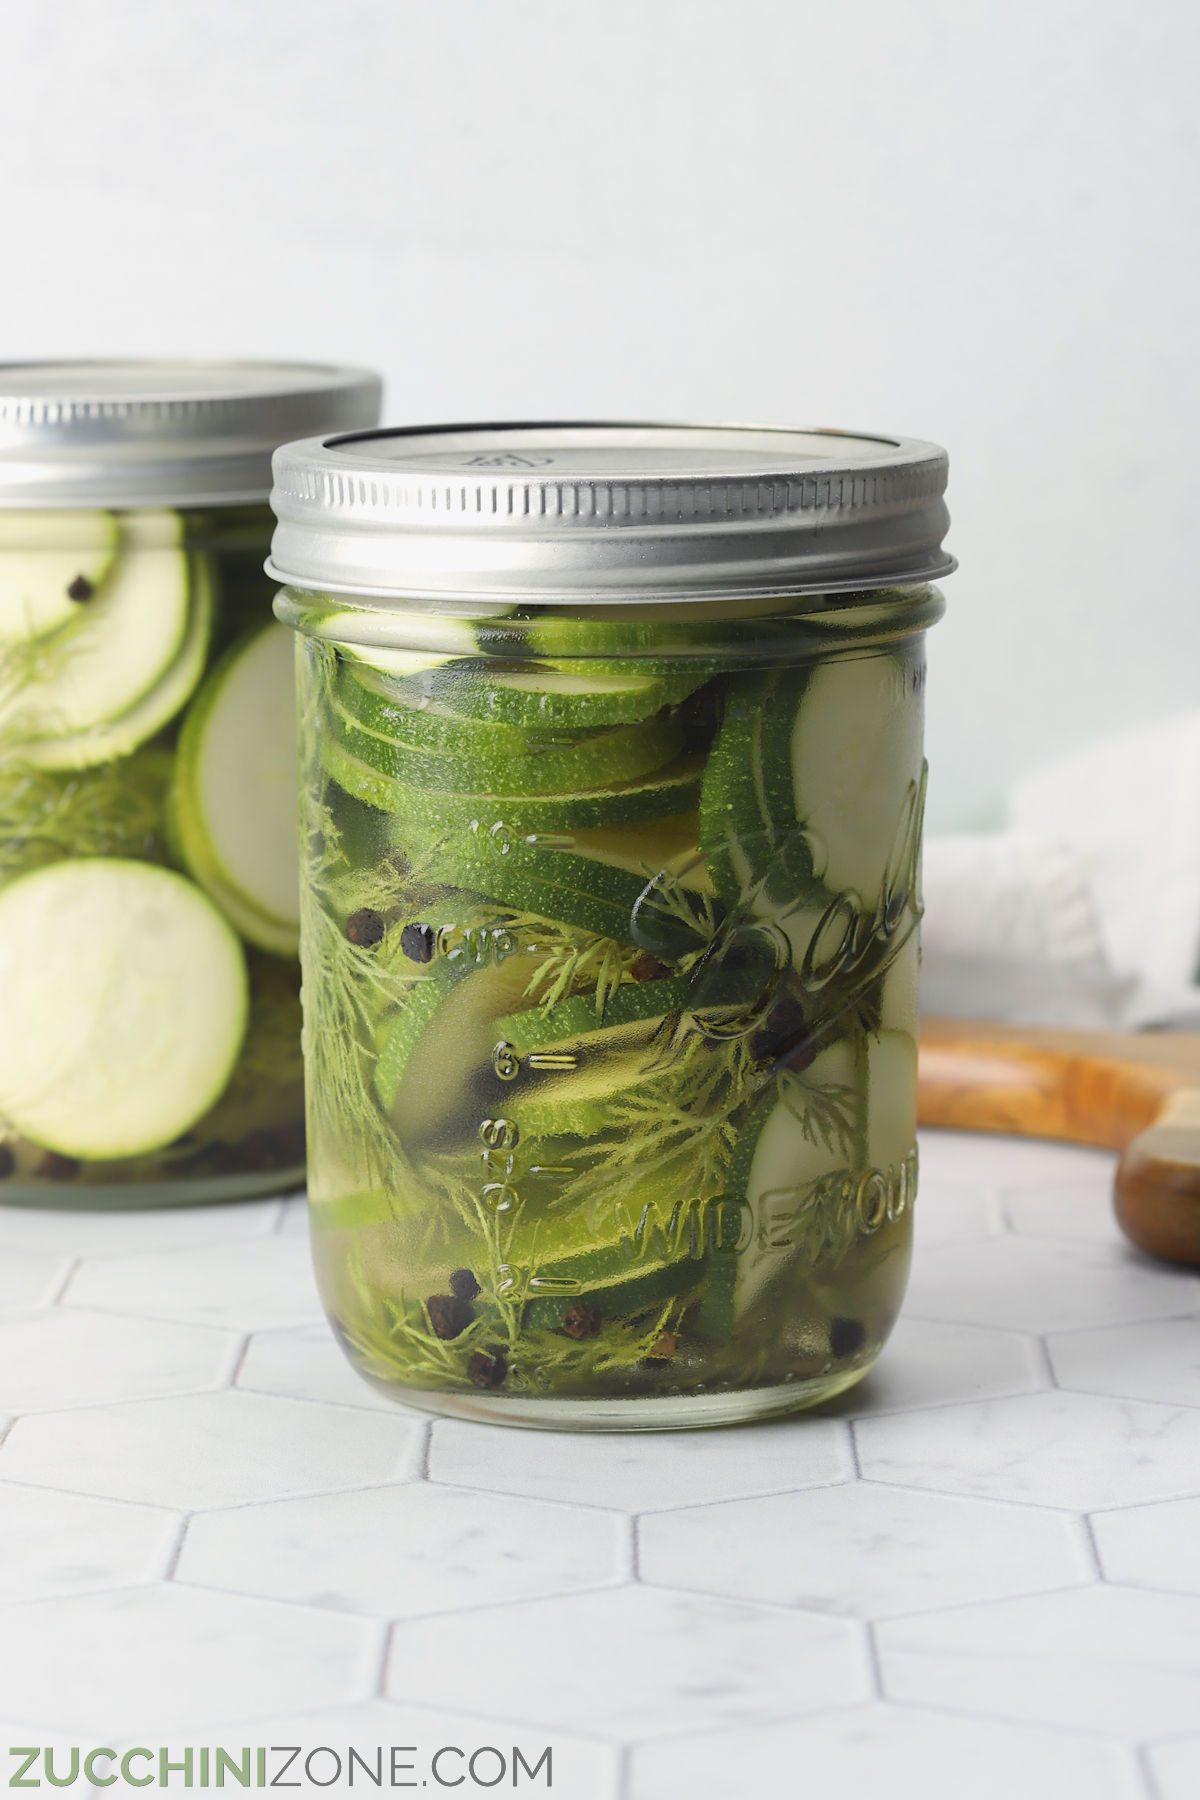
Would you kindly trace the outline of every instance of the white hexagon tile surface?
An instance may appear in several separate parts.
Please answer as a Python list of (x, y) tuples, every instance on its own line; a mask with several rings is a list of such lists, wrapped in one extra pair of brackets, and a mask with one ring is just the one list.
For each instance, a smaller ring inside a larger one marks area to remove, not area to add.
[[(351, 1373), (320, 1316), (297, 1199), (118, 1216), (0, 1208), (0, 1777), (16, 1772), (11, 1747), (37, 1745), (59, 1779), (76, 1749), (193, 1751), (193, 1791), (201, 1787), (200, 1747), (263, 1751), (290, 1791), (354, 1795), (407, 1788), (549, 1792), (569, 1800), (964, 1800), (1198, 1800), (1200, 1781), (1200, 1278), (1141, 1258), (1123, 1244), (1110, 1216), (1111, 1159), (1089, 1151), (946, 1133), (926, 1136), (911, 1298), (878, 1372), (821, 1414), (723, 1432), (611, 1437), (529, 1433), (428, 1418), (394, 1403)], [(111, 1794), (104, 1756), (69, 1791)]]

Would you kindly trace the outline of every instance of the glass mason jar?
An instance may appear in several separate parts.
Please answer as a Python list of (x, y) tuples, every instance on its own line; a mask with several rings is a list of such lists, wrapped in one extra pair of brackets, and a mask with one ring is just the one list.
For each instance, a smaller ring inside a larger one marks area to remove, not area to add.
[(0, 1202), (83, 1205), (144, 1204), (239, 1198), (303, 1179), (303, 1104), (299, 1041), (294, 712), (291, 635), (273, 619), (263, 562), (270, 540), (269, 451), (298, 431), (374, 423), (380, 383), (365, 372), (310, 365), (184, 363), (29, 364), (0, 367)]
[(302, 763), (302, 915), (311, 1218), (317, 1278), (335, 1331), (358, 1370), (411, 1404), (508, 1423), (607, 1429), (699, 1425), (761, 1416), (819, 1402), (863, 1376), (888, 1336), (905, 1290), (915, 1189), (916, 1014), (925, 628), (942, 612), (945, 455), (932, 445), (822, 433), (700, 428), (520, 426), (374, 433), (285, 447), (275, 458), (277, 614), (298, 629)]

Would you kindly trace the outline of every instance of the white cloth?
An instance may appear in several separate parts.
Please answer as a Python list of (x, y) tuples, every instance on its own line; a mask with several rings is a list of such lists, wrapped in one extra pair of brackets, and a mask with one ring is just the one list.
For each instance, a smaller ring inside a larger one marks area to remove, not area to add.
[(925, 846), (922, 1005), (926, 1011), (1073, 1027), (1200, 1026), (1200, 713), (1111, 738), (1017, 782), (1009, 797), (1010, 830), (985, 836), (930, 836)]

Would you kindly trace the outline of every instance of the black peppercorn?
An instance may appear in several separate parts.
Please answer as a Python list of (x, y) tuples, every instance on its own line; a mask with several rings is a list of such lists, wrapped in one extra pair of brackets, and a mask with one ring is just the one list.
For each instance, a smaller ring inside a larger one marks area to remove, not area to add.
[(467, 1361), (466, 1372), (469, 1380), (478, 1387), (486, 1389), (498, 1387), (504, 1381), (507, 1371), (507, 1362), (502, 1352), (497, 1351), (493, 1353), (474, 1352)]
[(427, 964), (433, 960), (436, 942), (436, 932), (432, 926), (412, 921), (402, 929), (400, 941), (403, 954), (411, 960), (420, 964)]
[(561, 1329), (569, 1337), (577, 1341), (582, 1341), (595, 1336), (601, 1331), (602, 1319), (597, 1309), (585, 1302), (573, 1302), (564, 1309)]
[(345, 926), (345, 935), (351, 943), (361, 947), (372, 948), (380, 942), (385, 933), (385, 923), (381, 915), (372, 908), (362, 907), (348, 917)]
[(449, 1286), (453, 1295), (461, 1300), (469, 1302), (474, 1300), (481, 1292), (480, 1284), (470, 1270), (465, 1268), (453, 1271), (449, 1278)]
[(647, 951), (640, 951), (634, 958), (629, 967), (630, 978), (636, 982), (643, 982), (664, 977), (668, 972), (667, 966)]
[(69, 584), (66, 589), (66, 593), (71, 600), (80, 603), (85, 603), (93, 597), (95, 590), (94, 584), (84, 575), (78, 574)]
[(865, 1328), (861, 1321), (847, 1317), (836, 1317), (831, 1320), (829, 1331), (829, 1344), (831, 1356), (839, 1359), (853, 1355), (862, 1347), (866, 1336)]
[(470, 1302), (452, 1294), (446, 1295), (433, 1295), (426, 1300), (425, 1304), (431, 1328), (435, 1336), (443, 1340), (450, 1340), (460, 1335), (472, 1321), (474, 1315)]
[(785, 996), (768, 1014), (750, 1040), (749, 1046), (751, 1054), (757, 1061), (773, 1061), (785, 1057), (790, 1059), (807, 1047), (806, 1021), (802, 1007), (793, 996)]

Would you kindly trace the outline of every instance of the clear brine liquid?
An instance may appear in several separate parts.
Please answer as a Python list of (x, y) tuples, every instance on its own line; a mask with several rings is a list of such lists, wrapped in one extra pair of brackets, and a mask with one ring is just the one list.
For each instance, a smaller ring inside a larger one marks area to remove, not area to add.
[(537, 1398), (692, 1396), (795, 1384), (812, 1400), (870, 1367), (895, 1319), (905, 1285), (916, 1182), (915, 1124), (918, 865), (923, 786), (921, 640), (763, 670), (728, 661), (571, 661), (540, 657), (533, 627), (529, 659), (378, 657), (300, 638), (304, 811), (303, 957), (312, 1215), (317, 1271), (326, 1305), (351, 1358), (368, 1377), (411, 1390)]

